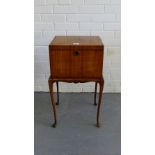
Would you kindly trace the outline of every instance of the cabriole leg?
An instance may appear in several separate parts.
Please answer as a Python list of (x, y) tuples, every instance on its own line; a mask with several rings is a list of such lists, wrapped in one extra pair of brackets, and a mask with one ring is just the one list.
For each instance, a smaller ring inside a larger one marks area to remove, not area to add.
[(96, 106), (97, 105), (96, 100), (97, 88), (97, 82), (95, 82), (95, 87), (94, 100), (94, 105)]
[(50, 80), (49, 81), (49, 85), (50, 93), (51, 101), (53, 109), (54, 117), (54, 124), (53, 122), (52, 127), (54, 127), (55, 128), (57, 123), (56, 112), (56, 106), (54, 100), (53, 87), (53, 85), (54, 81)]
[(102, 94), (104, 85), (104, 78), (103, 80), (99, 82), (100, 87), (99, 96), (98, 106), (97, 111), (97, 127), (100, 127), (99, 120), (100, 110), (102, 98)]
[(57, 100), (56, 105), (59, 105), (59, 84), (57, 80), (56, 84), (57, 88)]

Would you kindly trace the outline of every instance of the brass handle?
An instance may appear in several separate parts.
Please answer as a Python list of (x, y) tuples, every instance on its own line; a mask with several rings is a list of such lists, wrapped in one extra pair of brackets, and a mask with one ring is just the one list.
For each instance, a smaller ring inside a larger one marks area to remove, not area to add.
[(73, 51), (73, 55), (76, 56), (80, 55), (80, 51)]

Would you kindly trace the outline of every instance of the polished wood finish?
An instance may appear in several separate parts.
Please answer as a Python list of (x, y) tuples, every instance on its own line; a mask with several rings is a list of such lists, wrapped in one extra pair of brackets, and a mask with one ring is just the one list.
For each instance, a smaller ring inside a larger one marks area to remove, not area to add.
[(53, 122), (52, 127), (56, 127), (57, 122), (56, 115), (56, 105), (54, 99), (53, 90), (53, 86), (54, 80), (53, 82), (50, 78), (49, 81), (49, 85), (50, 91), (51, 101), (53, 109), (54, 117), (54, 124)]
[[(54, 79), (55, 78), (100, 78), (102, 75), (102, 66), (103, 60), (102, 62), (103, 56), (103, 52), (100, 50), (91, 50), (87, 51), (83, 50), (76, 51), (72, 50), (55, 50), (51, 52), (50, 53), (50, 60), (52, 60), (51, 63), (51, 73)], [(75, 54), (77, 51), (78, 55)]]
[(59, 85), (58, 81), (56, 81), (57, 91), (57, 100), (56, 105), (59, 105)]
[(94, 100), (94, 105), (97, 105), (96, 100), (97, 88), (97, 82), (95, 82), (95, 87)]
[(82, 50), (80, 49), (86, 50), (84, 49), (89, 50), (103, 50), (103, 44), (100, 38), (101, 37), (95, 36), (67, 36), (68, 37), (64, 36), (56, 36), (52, 41), (49, 46), (50, 50), (60, 50), (58, 49), (63, 50), (61, 49), (66, 50), (66, 49), (69, 50)]
[[(50, 70), (49, 85), (50, 92), (55, 121), (54, 122), (53, 127), (56, 127), (57, 122), (56, 113), (56, 104), (58, 105), (59, 103), (59, 88), (58, 83), (59, 81), (66, 82), (72, 82), (76, 83), (81, 82), (81, 83), (86, 82), (95, 82), (94, 104), (95, 106), (96, 104), (97, 84), (100, 86), (99, 97), (97, 112), (97, 127), (99, 127), (99, 119), (100, 109), (102, 97), (103, 88), (104, 84), (104, 80), (102, 75), (103, 65), (104, 50), (104, 46), (101, 40), (98, 36), (56, 36), (50, 44), (49, 48)], [(56, 82), (57, 90), (57, 104), (56, 102), (55, 104), (53, 93), (53, 83)]]

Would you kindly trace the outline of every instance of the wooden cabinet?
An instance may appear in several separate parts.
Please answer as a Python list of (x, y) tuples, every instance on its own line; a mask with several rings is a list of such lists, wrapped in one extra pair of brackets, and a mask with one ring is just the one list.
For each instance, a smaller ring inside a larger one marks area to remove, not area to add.
[[(100, 87), (100, 92), (98, 108), (97, 115), (97, 126), (99, 126), (99, 114), (101, 101), (103, 86), (104, 82), (102, 74), (103, 66), (104, 48), (103, 44), (101, 40), (98, 36), (56, 36), (52, 41), (49, 46), (50, 71), (51, 74), (49, 78), (49, 85), (51, 97), (52, 104), (54, 112), (55, 120), (53, 127), (57, 126), (56, 125), (56, 109), (53, 94), (53, 83), (56, 82), (57, 84), (57, 90), (59, 89), (58, 87), (58, 83), (59, 81), (68, 82), (89, 82), (94, 81), (95, 83), (95, 96), (94, 103), (96, 106), (96, 95), (97, 83), (99, 83)], [(57, 93), (57, 99), (59, 95), (59, 94), (58, 90)]]

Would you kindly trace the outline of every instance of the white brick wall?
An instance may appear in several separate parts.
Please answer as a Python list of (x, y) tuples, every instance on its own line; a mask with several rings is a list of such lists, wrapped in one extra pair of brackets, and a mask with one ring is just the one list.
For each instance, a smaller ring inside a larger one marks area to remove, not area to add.
[[(34, 39), (35, 43), (34, 50), (34, 59), (35, 63), (34, 65), (35, 69), (34, 74), (34, 79), (35, 83), (34, 88), (35, 91), (49, 91), (48, 86), (48, 79), (50, 71), (49, 64), (48, 49), (48, 45), (55, 35), (99, 35), (104, 43), (105, 47), (104, 67), (103, 71), (105, 80), (105, 92), (120, 92), (121, 90), (121, 55), (121, 47), (120, 49), (121, 42), (121, 38), (120, 15), (121, 0), (35, 0), (34, 2), (35, 6), (34, 11)], [(94, 83), (78, 84), (70, 84), (60, 83), (60, 91), (67, 92), (82, 92), (80, 91), (89, 92), (94, 91)]]

